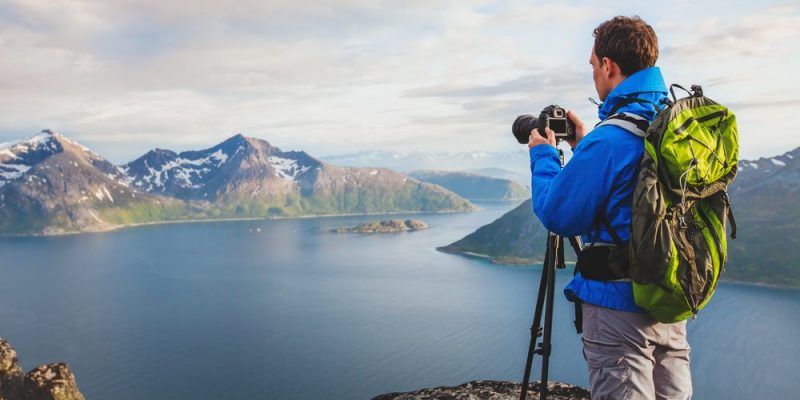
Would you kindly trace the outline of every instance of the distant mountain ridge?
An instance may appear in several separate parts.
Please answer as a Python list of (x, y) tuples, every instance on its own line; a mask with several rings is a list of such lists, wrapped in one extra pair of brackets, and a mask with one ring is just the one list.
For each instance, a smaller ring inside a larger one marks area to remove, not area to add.
[[(797, 263), (800, 258), (800, 184), (800, 148), (780, 155), (756, 160), (740, 160), (738, 177), (729, 188), (732, 205), (738, 227), (738, 236), (736, 240), (727, 239), (728, 259), (722, 279), (746, 282), (774, 284), (800, 287), (800, 268)], [(498, 263), (519, 264), (539, 263), (543, 257), (546, 232), (532, 210), (531, 200), (528, 200), (499, 218), (454, 243), (439, 248), (440, 251), (486, 257)]]
[(508, 179), (496, 178), (481, 175), (474, 173), (451, 171), (429, 170), (420, 170), (418, 171), (412, 171), (408, 174), (417, 179), (442, 186), (470, 200), (512, 200), (530, 198), (530, 189)]
[(529, 165), (529, 158), (526, 146), (521, 146), (518, 150), (503, 152), (489, 152), (481, 151), (452, 153), (444, 152), (425, 152), (421, 151), (405, 152), (378, 150), (363, 151), (345, 154), (334, 154), (321, 157), (325, 161), (340, 165), (363, 167), (385, 167), (404, 172), (409, 172), (415, 170), (441, 170), (473, 172), (489, 176), (513, 180), (522, 184), (530, 184)]
[(729, 189), (733, 209), (739, 229), (737, 240), (728, 240), (728, 253), (730, 261), (725, 273), (730, 279), (800, 286), (800, 268), (797, 263), (800, 258), (800, 148), (780, 155), (751, 161), (740, 162), (738, 175), (735, 182)]
[(177, 153), (164, 149), (155, 149), (122, 166), (115, 166), (87, 148), (57, 133), (44, 131), (39, 135), (17, 142), (0, 145), (0, 234), (52, 234), (104, 230), (131, 224), (184, 220), (231, 218), (253, 218), (287, 216), (408, 212), (469, 211), (475, 207), (468, 201), (442, 187), (424, 182), (385, 168), (356, 168), (335, 166), (316, 159), (302, 151), (283, 151), (263, 140), (236, 135), (209, 149)]

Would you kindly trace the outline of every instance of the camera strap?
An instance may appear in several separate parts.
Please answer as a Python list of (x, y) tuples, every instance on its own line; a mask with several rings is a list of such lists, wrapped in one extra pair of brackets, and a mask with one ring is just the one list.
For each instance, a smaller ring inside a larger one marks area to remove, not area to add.
[[(575, 318), (573, 322), (576, 329), (577, 334), (582, 334), (583, 321), (582, 314), (582, 300), (573, 295), (574, 299), (572, 299), (574, 306)], [(577, 272), (577, 266), (576, 269)]]

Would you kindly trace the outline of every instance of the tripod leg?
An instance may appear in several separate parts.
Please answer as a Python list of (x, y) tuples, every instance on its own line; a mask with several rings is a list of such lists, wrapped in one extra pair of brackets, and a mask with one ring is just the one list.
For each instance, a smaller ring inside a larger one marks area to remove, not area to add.
[[(549, 263), (545, 266), (548, 271), (548, 280), (547, 285), (545, 319), (544, 325), (543, 340), (541, 344), (542, 364), (542, 375), (540, 386), (540, 400), (546, 400), (548, 393), (547, 387), (549, 370), (549, 360), (551, 352), (552, 327), (556, 266), (557, 263), (555, 257), (552, 257)], [(559, 236), (554, 236), (550, 250), (552, 255), (563, 255), (563, 239)]]
[(531, 328), (531, 336), (522, 386), (520, 400), (526, 399), (532, 365), (533, 358), (536, 351), (537, 343), (537, 339), (542, 329), (541, 322), (542, 311), (543, 311), (548, 280), (548, 270), (547, 266), (552, 258), (551, 246), (554, 236), (548, 232), (547, 244), (538, 292), (533, 321)]
[(563, 238), (559, 236), (556, 241), (557, 242), (556, 246), (557, 248), (556, 252), (557, 256), (556, 263), (556, 268), (560, 269), (564, 269), (566, 267), (565, 260)]

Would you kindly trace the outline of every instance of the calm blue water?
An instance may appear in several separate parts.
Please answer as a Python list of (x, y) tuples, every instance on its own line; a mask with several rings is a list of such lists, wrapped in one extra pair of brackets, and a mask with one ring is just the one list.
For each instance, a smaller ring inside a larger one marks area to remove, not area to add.
[[(539, 276), (539, 269), (498, 266), (479, 260), (436, 252), (434, 248), (460, 238), (512, 208), (515, 204), (483, 204), (485, 211), (466, 214), (416, 215), (433, 226), (427, 231), (386, 235), (329, 234), (323, 230), (356, 224), (377, 217), (355, 217), (162, 225), (127, 229), (110, 233), (44, 238), (0, 238), (0, 334), (16, 348), (26, 370), (45, 362), (66, 360), (76, 374), (80, 388), (89, 399), (312, 399), (316, 398), (365, 399), (380, 393), (462, 383), (474, 379), (521, 380)], [(696, 399), (795, 399), (800, 386), (796, 371), (800, 370), (800, 291), (723, 284), (707, 309), (690, 326)], [(572, 322), (572, 305), (557, 296), (551, 379), (587, 385), (587, 375)], [(568, 281), (571, 270), (559, 275), (559, 287)]]

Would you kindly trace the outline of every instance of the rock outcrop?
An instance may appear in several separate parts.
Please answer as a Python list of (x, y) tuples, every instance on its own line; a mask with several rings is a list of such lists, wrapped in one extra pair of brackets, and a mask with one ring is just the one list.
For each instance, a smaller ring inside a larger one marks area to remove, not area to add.
[(65, 363), (53, 363), (41, 365), (24, 375), (19, 363), (16, 352), (6, 340), (0, 338), (0, 400), (84, 400), (84, 396), (80, 392), (73, 374)]
[[(422, 389), (414, 392), (382, 394), (373, 398), (373, 400), (475, 400), (515, 400), (520, 398), (521, 383), (502, 381), (490, 381), (471, 381), (456, 387), (442, 387)], [(550, 382), (548, 386), (548, 398), (554, 400), (590, 400), (589, 391), (580, 387), (561, 383)], [(527, 398), (532, 400), (539, 399), (539, 395), (536, 390), (539, 382), (532, 382), (529, 387)]]
[(408, 220), (392, 219), (394, 220), (376, 221), (372, 221), (360, 224), (357, 226), (349, 228), (342, 228), (332, 229), (331, 232), (338, 233), (388, 233), (395, 232), (412, 231), (428, 229), (430, 227), (425, 222), (418, 220)]

